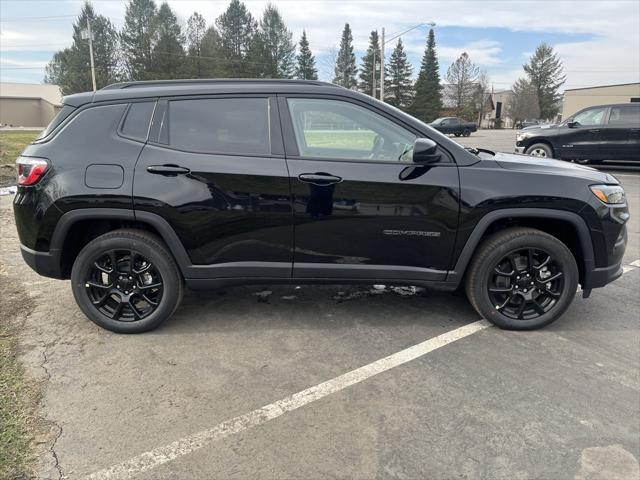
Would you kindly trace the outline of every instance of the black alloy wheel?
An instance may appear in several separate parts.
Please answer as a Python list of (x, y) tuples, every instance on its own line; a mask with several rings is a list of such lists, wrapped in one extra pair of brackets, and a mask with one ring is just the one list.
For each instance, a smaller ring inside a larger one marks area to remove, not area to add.
[(465, 289), (471, 304), (482, 317), (501, 328), (516, 330), (525, 330), (539, 328), (555, 321), (564, 313), (573, 301), (579, 282), (579, 272), (577, 262), (572, 252), (561, 240), (546, 232), (534, 228), (514, 226), (500, 230), (490, 235), (478, 246), (465, 276)]
[(94, 260), (92, 268), (88, 270), (85, 285), (89, 297), (93, 305), (98, 311), (114, 320), (128, 322), (139, 320), (148, 316), (156, 310), (162, 298), (163, 290), (163, 280), (152, 263), (140, 253), (134, 250), (124, 250), (114, 249), (101, 254)]
[(120, 229), (109, 232), (90, 241), (80, 252), (74, 262), (71, 274), (71, 285), (76, 302), (85, 315), (92, 321), (103, 328), (120, 333), (138, 333), (154, 329), (173, 314), (180, 303), (183, 293), (183, 279), (177, 264), (161, 238), (151, 232), (135, 229)]
[(549, 312), (556, 304), (564, 289), (564, 273), (558, 263), (551, 254), (541, 249), (535, 248), (528, 248), (512, 251), (501, 259), (489, 275), (488, 288), (489, 297), (496, 309), (509, 318), (516, 320), (527, 320), (534, 319)]

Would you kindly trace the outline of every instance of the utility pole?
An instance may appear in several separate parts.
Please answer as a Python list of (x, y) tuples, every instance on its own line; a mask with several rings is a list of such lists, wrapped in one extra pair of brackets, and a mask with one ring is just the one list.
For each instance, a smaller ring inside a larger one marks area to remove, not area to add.
[(373, 58), (372, 79), (372, 97), (376, 99), (376, 62), (375, 49), (373, 52)]
[(87, 30), (83, 31), (81, 35), (83, 39), (88, 39), (90, 56), (90, 60), (92, 83), (94, 93), (97, 90), (96, 85), (95, 70), (93, 48), (93, 42), (90, 19), (87, 16)]
[[(385, 73), (385, 29), (384, 26), (381, 30), (381, 50), (380, 73), (380, 100), (384, 102), (384, 95)], [(375, 93), (374, 96), (375, 99)]]

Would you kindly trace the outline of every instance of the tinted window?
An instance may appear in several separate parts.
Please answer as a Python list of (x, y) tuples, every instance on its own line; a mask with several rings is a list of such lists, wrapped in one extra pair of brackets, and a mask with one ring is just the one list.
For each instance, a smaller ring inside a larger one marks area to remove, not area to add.
[(229, 154), (261, 154), (268, 155), (270, 151), (268, 98), (238, 98), (236, 99), (214, 99), (180, 100), (170, 102), (169, 111), (169, 144), (177, 148), (195, 152)]
[(573, 119), (573, 121), (583, 126), (601, 125), (606, 111), (606, 107), (602, 107), (600, 108), (595, 108), (584, 111), (577, 114)]
[(631, 125), (633, 124), (640, 125), (640, 106), (620, 106), (618, 107), (612, 107), (609, 119), (609, 124), (614, 125)]
[(130, 105), (124, 122), (121, 131), (124, 136), (137, 140), (146, 141), (149, 129), (150, 120), (154, 110), (155, 102), (144, 102), (140, 103), (134, 103)]
[(348, 102), (333, 100), (291, 98), (288, 102), (300, 155), (304, 157), (396, 161), (411, 161), (413, 145), (416, 136), (388, 119), (365, 108)]
[(56, 115), (45, 129), (41, 133), (36, 140), (42, 139), (48, 135), (69, 116), (75, 109), (74, 107), (67, 105), (63, 105)]

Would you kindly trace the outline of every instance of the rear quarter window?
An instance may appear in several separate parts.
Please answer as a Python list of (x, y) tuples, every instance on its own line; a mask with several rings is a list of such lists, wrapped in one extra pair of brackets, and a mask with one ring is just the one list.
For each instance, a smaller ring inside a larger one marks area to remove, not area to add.
[(63, 105), (56, 115), (44, 130), (40, 134), (36, 139), (36, 141), (42, 139), (46, 137), (51, 133), (66, 119), (77, 109), (73, 107), (68, 105)]
[(180, 150), (202, 153), (246, 155), (269, 155), (271, 151), (269, 128), (269, 107), (267, 98), (224, 98), (214, 99), (174, 100), (169, 102), (169, 145)]
[(120, 134), (128, 138), (140, 141), (146, 141), (148, 136), (151, 117), (153, 113), (155, 105), (155, 101), (151, 101), (149, 102), (142, 102), (130, 104), (120, 131)]

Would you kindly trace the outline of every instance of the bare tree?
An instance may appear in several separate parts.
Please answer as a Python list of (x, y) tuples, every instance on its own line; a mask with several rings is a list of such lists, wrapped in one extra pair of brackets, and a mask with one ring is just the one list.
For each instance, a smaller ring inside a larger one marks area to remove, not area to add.
[(470, 59), (467, 53), (463, 52), (459, 58), (448, 68), (446, 76), (449, 86), (449, 91), (450, 99), (455, 109), (457, 117), (468, 118), (473, 115), (474, 107), (474, 92), (479, 74), (479, 67), (474, 64)]
[(526, 78), (519, 78), (514, 84), (512, 88), (513, 96), (507, 107), (509, 115), (513, 120), (514, 126), (525, 119), (538, 118), (540, 114), (539, 102), (536, 87), (530, 83)]

